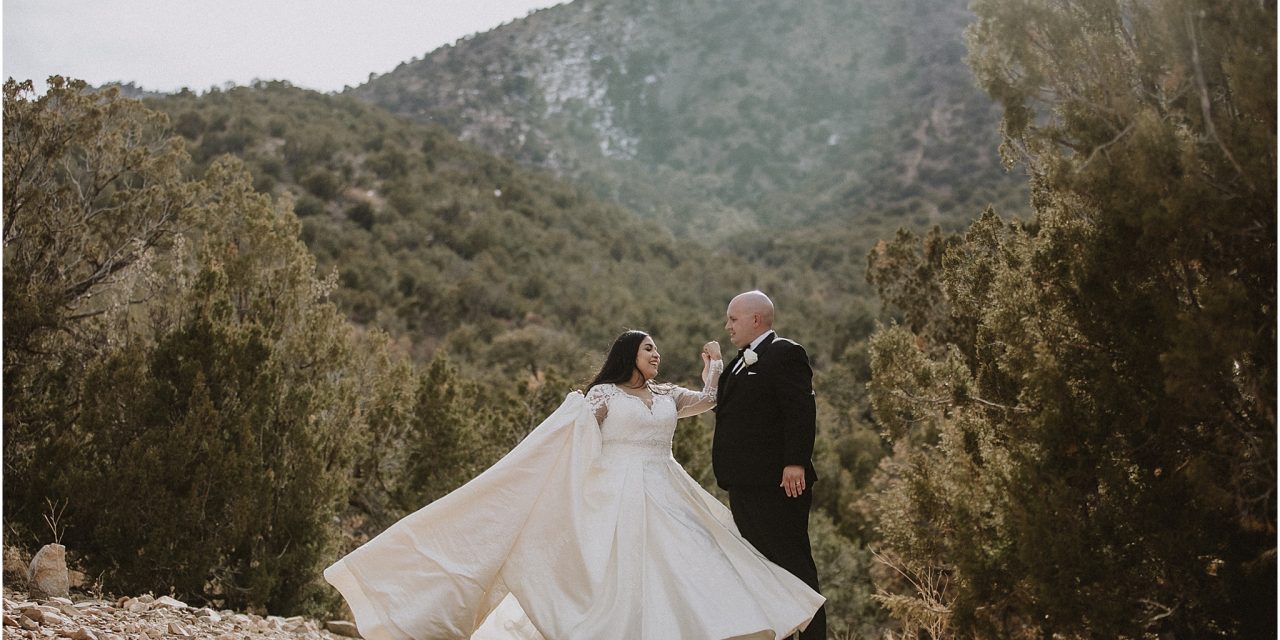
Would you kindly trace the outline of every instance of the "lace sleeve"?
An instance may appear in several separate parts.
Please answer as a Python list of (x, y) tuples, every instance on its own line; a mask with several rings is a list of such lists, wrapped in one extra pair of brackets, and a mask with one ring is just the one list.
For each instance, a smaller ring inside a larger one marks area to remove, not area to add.
[(681, 387), (676, 387), (673, 393), (679, 418), (688, 417), (702, 413), (715, 407), (718, 389), (718, 383), (723, 367), (723, 360), (712, 360), (708, 367), (703, 380), (704, 386), (701, 392), (697, 392)]
[(591, 407), (597, 421), (598, 425), (602, 425), (608, 412), (608, 399), (616, 392), (616, 388), (608, 384), (602, 384), (595, 386), (588, 390), (585, 396), (588, 403)]

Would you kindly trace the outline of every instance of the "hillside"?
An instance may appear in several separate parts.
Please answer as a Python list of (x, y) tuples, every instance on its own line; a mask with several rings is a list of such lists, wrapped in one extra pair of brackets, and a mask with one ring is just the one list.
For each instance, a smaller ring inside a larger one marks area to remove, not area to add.
[(766, 2), (577, 0), (441, 48), (350, 91), (351, 95), (424, 122), (433, 122), (497, 154), (571, 178), (685, 236), (725, 238), (763, 226), (783, 230), (824, 222), (895, 229), (898, 224), (960, 228), (991, 202), (1005, 209), (1024, 210), (1026, 198), (1022, 177), (1004, 173), (998, 162), (998, 109), (976, 87), (964, 62), (963, 29), (971, 19), (965, 0), (913, 0), (906, 2), (824, 0), (795, 5)]
[(700, 342), (721, 336), (723, 304), (737, 291), (754, 286), (766, 287), (785, 309), (806, 309), (787, 319), (793, 333), (814, 344), (816, 354), (824, 359), (870, 332), (868, 317), (848, 310), (866, 308), (867, 288), (861, 273), (865, 250), (820, 234), (798, 239), (758, 237), (729, 252), (675, 237), (665, 229), (542, 172), (528, 169), (459, 141), (438, 125), (415, 124), (347, 96), (327, 96), (277, 82), (202, 94), (184, 93), (149, 102), (170, 116), (175, 131), (186, 139), (198, 172), (218, 154), (234, 153), (249, 166), (259, 191), (294, 197), (304, 240), (317, 258), (321, 272), (337, 271), (336, 301), (356, 323), (378, 327), (402, 338), (420, 362), (442, 345), (466, 363), (539, 371), (550, 363), (583, 376), (592, 365), (586, 353), (600, 351), (624, 327), (641, 327), (656, 333), (671, 358), (670, 374), (692, 375)]

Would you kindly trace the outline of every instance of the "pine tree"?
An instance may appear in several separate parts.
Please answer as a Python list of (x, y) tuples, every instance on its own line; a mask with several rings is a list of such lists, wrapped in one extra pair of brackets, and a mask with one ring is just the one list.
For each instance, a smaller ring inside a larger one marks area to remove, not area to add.
[(319, 571), (337, 555), (335, 516), (348, 499), (354, 462), (371, 439), (368, 415), (403, 415), (408, 399), (393, 393), (404, 367), (387, 354), (386, 337), (360, 336), (327, 298), (336, 283), (316, 277), (314, 259), (299, 239), (300, 228), (287, 199), (276, 202), (254, 191), (249, 173), (235, 160), (220, 158), (198, 179), (184, 177), (188, 163), (180, 140), (164, 138), (164, 117), (114, 93), (89, 94), (82, 83), (53, 78), (47, 95), (32, 99), (29, 83), (5, 85), (5, 321), (15, 340), (5, 342), (5, 524), (31, 535), (39, 530), (40, 506), (46, 499), (66, 506), (65, 544), (115, 591), (174, 590), (182, 597), (285, 614), (328, 607), (334, 596), (320, 581)]
[[(941, 617), (950, 634), (981, 637), (1262, 637), (1275, 631), (1275, 201), (1275, 4), (981, 0), (969, 34), (971, 61), (981, 84), (1004, 104), (1005, 159), (1025, 164), (1032, 177), (1033, 220), (1009, 224), (990, 211), (943, 255), (926, 300), (890, 299), (927, 323), (883, 329), (873, 341), (873, 398), (877, 419), (900, 447), (882, 473), (878, 501), (890, 562), (947, 578), (946, 593), (912, 592), (901, 583), (883, 583), (907, 628), (927, 628)], [(903, 281), (893, 262), (872, 253), (872, 280)], [(900, 598), (944, 604), (927, 616)], [(973, 333), (945, 331), (947, 325), (970, 323)]]

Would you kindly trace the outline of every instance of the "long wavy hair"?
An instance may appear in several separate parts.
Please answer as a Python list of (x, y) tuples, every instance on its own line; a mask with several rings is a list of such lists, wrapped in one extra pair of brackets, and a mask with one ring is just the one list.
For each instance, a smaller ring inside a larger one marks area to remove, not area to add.
[(588, 385), (584, 391), (589, 391), (592, 387), (602, 384), (623, 384), (630, 381), (634, 372), (638, 371), (636, 364), (636, 358), (641, 345), (648, 334), (638, 330), (627, 330), (617, 337), (611, 347), (605, 361), (600, 370)]

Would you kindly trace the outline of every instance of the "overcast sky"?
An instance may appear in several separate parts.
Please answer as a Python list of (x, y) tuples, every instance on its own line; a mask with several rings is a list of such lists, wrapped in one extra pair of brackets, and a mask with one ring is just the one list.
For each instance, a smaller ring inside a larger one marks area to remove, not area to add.
[(561, 4), (562, 0), (230, 0), (3, 0), (3, 77), (38, 81), (55, 74), (83, 79), (94, 85), (112, 81), (133, 82), (149, 90), (172, 92), (184, 86), (199, 91), (230, 81), (244, 85), (255, 79), (285, 79), (298, 86), (324, 91), (336, 91), (365, 82), (371, 72), (386, 73), (400, 63), (470, 34), (488, 30), (540, 8)]

